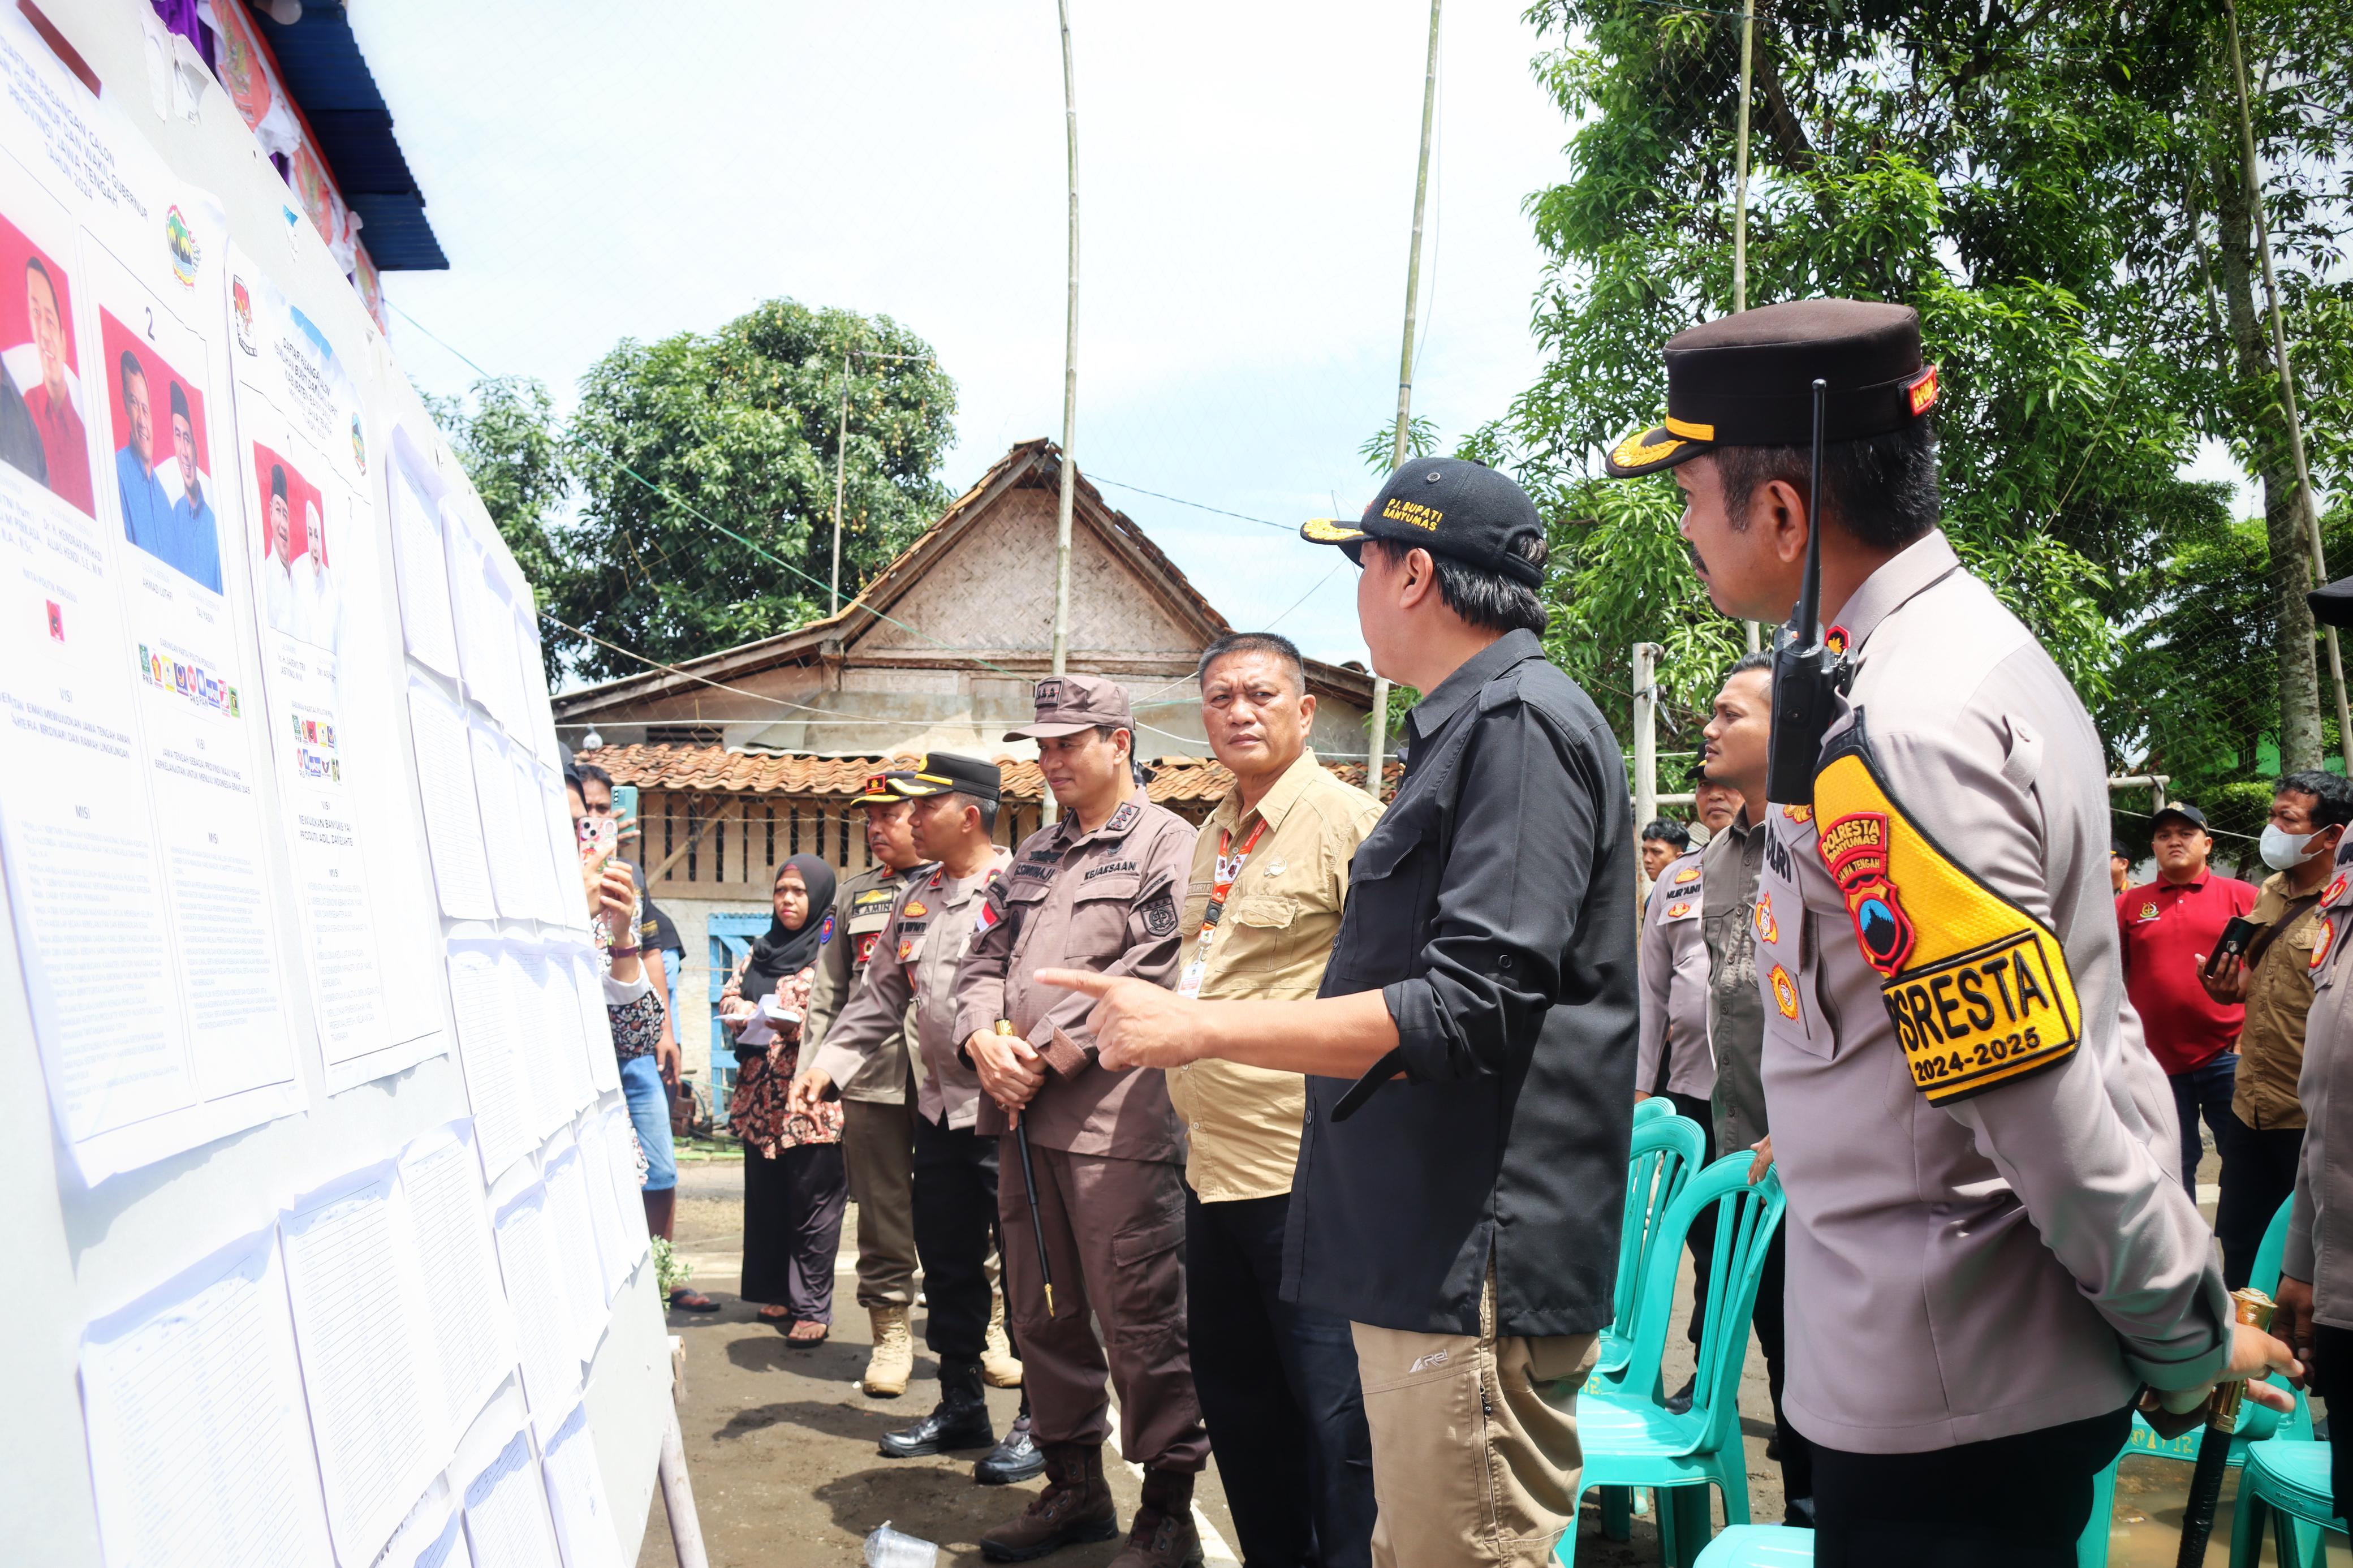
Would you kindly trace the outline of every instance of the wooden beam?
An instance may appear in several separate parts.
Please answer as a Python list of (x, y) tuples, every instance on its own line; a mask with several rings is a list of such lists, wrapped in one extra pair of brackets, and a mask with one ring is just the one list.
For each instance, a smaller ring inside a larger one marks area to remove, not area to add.
[(647, 879), (649, 895), (653, 884), (660, 880), (677, 863), (695, 847), (715, 825), (725, 819), (732, 810), (740, 817), (744, 796), (727, 796), (686, 841), (668, 855), (661, 863), (648, 872)]

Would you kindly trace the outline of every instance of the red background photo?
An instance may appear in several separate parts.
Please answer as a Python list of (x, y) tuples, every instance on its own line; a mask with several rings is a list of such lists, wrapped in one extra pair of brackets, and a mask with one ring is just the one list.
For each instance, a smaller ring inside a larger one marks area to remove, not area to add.
[[(72, 304), (72, 284), (67, 271), (53, 255), (36, 244), (4, 216), (0, 216), (0, 351), (10, 351), (10, 369), (20, 394), (29, 394), (41, 382), (37, 351), (34, 342), (26, 289), (28, 261), (38, 258), (54, 287), (62, 334), (65, 364), (80, 395), (79, 412), (86, 426), (92, 423), (98, 391), (81, 381)], [(88, 481), (60, 490), (52, 476), (52, 490), (79, 499), (75, 492), (87, 488)], [(89, 459), (85, 448), (80, 460), (86, 469)]]
[(317, 507), (323, 518), (324, 507), (322, 493), (304, 479), (293, 462), (258, 441), (253, 444), (257, 504), (257, 523), (260, 540), (258, 554), (267, 556), (271, 551), (269, 513), (271, 492), (270, 474), (273, 467), (282, 467), (286, 472), (288, 502), (291, 522), (291, 553), (298, 559), (309, 550), (307, 518), (309, 508)]
[(105, 366), (106, 418), (102, 426), (109, 433), (105, 445), (110, 454), (126, 447), (131, 437), (121, 398), (121, 358), (125, 349), (134, 353), (145, 374), (153, 435), (153, 464), (158, 470), (172, 469), (167, 494), (177, 492), (176, 449), (173, 442), (170, 384), (180, 384), (188, 402), (199, 474), (210, 480), (209, 451), (204, 399), (196, 383), (170, 366), (158, 351), (101, 307), (101, 346)]

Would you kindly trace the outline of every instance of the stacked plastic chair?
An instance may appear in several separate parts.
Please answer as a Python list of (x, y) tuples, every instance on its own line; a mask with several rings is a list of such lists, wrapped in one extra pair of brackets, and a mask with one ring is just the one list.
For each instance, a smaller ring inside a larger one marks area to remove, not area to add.
[[(1753, 1156), (1745, 1150), (1720, 1159), (1692, 1177), (1645, 1241), (1633, 1309), (1620, 1320), (1628, 1342), (1625, 1359), (1614, 1375), (1589, 1377), (1577, 1406), (1583, 1462), (1577, 1502), (1587, 1489), (1604, 1488), (1606, 1533), (1611, 1523), (1608, 1503), (1612, 1489), (1657, 1489), (1662, 1539), (1669, 1563), (1689, 1568), (1709, 1538), (1709, 1488), (1721, 1491), (1728, 1523), (1747, 1521), (1746, 1467), (1739, 1433), (1738, 1394), (1758, 1280), (1784, 1205), (1777, 1173), (1748, 1182)], [(1678, 1271), (1677, 1260), (1691, 1226), (1711, 1205), (1716, 1212), (1715, 1245), (1710, 1262), (1708, 1302), (1689, 1413), (1677, 1415), (1663, 1405), (1662, 1366)], [(1556, 1549), (1556, 1561), (1574, 1568), (1577, 1535), (1572, 1528)]]

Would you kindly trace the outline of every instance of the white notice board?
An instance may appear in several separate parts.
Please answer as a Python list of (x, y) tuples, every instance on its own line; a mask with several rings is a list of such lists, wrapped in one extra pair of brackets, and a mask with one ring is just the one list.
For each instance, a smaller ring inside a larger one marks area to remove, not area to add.
[[(138, 0), (48, 0), (42, 9), (101, 86), (94, 94), (13, 5), (0, 7), (0, 836), (8, 874), (0, 912), (0, 1171), (11, 1195), (0, 1318), (0, 1507), (10, 1560), (79, 1568), (148, 1563), (459, 1563), (500, 1531), (586, 1561), (633, 1562), (650, 1502), (670, 1381), (666, 1331), (638, 1215), (596, 966), (549, 833), (550, 730), (527, 584), (373, 322), (231, 102)], [(503, 1284), (507, 1251), (553, 1248), (549, 1276), (521, 1298)], [(502, 1241), (497, 1220), (525, 1190), (543, 1206)], [(55, 416), (35, 455), (17, 404)], [(459, 520), (470, 577), (452, 576), (448, 521)], [(443, 769), (419, 769), (417, 712)], [(470, 991), (453, 1008), (452, 960)]]

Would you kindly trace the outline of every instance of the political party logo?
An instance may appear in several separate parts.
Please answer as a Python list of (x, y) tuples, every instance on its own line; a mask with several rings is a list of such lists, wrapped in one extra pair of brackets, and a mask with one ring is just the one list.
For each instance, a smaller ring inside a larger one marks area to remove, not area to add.
[[(186, 699), (233, 719), (241, 716), (239, 689), (217, 675), (200, 667), (175, 659), (140, 643), (136, 648), (139, 671), (143, 679), (159, 689)], [(52, 631), (62, 641), (61, 629)], [(58, 627), (53, 607), (53, 628)]]
[(1916, 931), (1894, 883), (1888, 879), (1889, 820), (1883, 813), (1863, 812), (1842, 816), (1822, 830), (1819, 841), (1820, 854), (1845, 899), (1863, 956), (1871, 966), (1888, 978), (1897, 977), (1916, 944)]
[(819, 937), (820, 945), (828, 944), (836, 929), (836, 918), (833, 911), (828, 910), (820, 927)]
[(56, 600), (46, 601), (48, 633), (52, 639), (61, 643), (66, 640), (60, 605)]
[(1794, 981), (1786, 969), (1776, 963), (1769, 973), (1769, 983), (1778, 1009), (1785, 1019), (1795, 1021), (1799, 1018), (1800, 1010), (1797, 988)]
[(232, 277), (233, 312), (236, 324), (236, 337), (239, 348), (249, 356), (259, 355), (251, 297), (248, 287), (242, 279)]
[(1767, 892), (1761, 895), (1753, 913), (1753, 924), (1757, 938), (1769, 945), (1778, 945), (1778, 922), (1772, 910), (1771, 894)]
[(174, 276), (183, 286), (194, 288), (200, 263), (200, 250), (194, 234), (177, 205), (169, 207), (164, 225), (164, 239)]
[(367, 471), (367, 461), (365, 439), (359, 417), (355, 414), (352, 418), (350, 430), (353, 456), (358, 471), (364, 478)]

